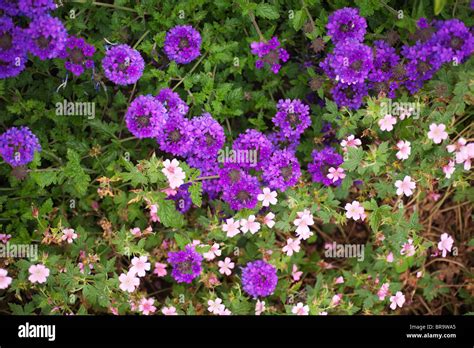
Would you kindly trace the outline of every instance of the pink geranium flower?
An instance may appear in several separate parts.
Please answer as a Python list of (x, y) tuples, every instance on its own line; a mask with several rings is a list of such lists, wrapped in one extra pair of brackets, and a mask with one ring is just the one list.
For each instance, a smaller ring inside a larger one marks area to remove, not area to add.
[(382, 301), (386, 298), (385, 297), (389, 295), (389, 283), (383, 283), (381, 287), (377, 293), (377, 296), (380, 298), (378, 299)]
[(346, 139), (342, 140), (340, 144), (342, 148), (342, 149), (345, 153), (349, 147), (355, 148), (361, 145), (361, 140), (357, 138), (356, 139), (354, 135), (349, 135)]
[(396, 123), (396, 118), (389, 114), (388, 114), (378, 121), (379, 126), (382, 131), (392, 131), (394, 127), (393, 127)]
[(396, 157), (401, 160), (405, 160), (408, 159), (408, 158), (411, 153), (411, 144), (409, 141), (405, 141), (401, 140), (397, 143), (397, 147), (398, 151), (396, 154)]
[(218, 262), (219, 272), (228, 276), (231, 275), (233, 269), (235, 265), (235, 263), (233, 263), (229, 257), (227, 257), (223, 260), (225, 261), (220, 261)]
[(404, 255), (409, 257), (415, 255), (415, 248), (413, 244), (413, 240), (412, 239), (408, 239), (407, 243), (404, 243), (400, 252), (401, 255)]
[(29, 268), (29, 274), (30, 272), (29, 278), (28, 278), (30, 282), (35, 283), (45, 283), (50, 273), (50, 271), (47, 267), (42, 264), (37, 264), (39, 265), (31, 265)]
[(163, 277), (167, 274), (167, 270), (166, 269), (167, 265), (163, 263), (156, 262), (155, 265), (155, 267), (153, 273), (157, 275), (159, 277)]
[(178, 315), (178, 314), (175, 307), (171, 306), (167, 307), (163, 307), (162, 309), (162, 313), (165, 315)]
[(272, 228), (275, 224), (274, 217), (275, 219), (275, 214), (274, 214), (271, 212), (269, 212), (264, 218), (263, 223), (269, 227), (267, 228)]
[(222, 225), (222, 230), (225, 232), (227, 232), (227, 237), (233, 237), (238, 234), (240, 233), (240, 220), (234, 221), (233, 217), (229, 219), (227, 219), (225, 224)]
[(453, 160), (450, 160), (448, 164), (444, 166), (443, 167), (442, 169), (444, 173), (446, 178), (449, 179), (450, 179), (455, 170), (455, 164)]
[(430, 131), (427, 133), (429, 139), (433, 140), (434, 143), (437, 144), (441, 143), (442, 141), (447, 139), (449, 134), (445, 131), (446, 127), (443, 123), (438, 125), (434, 123), (429, 126)]
[(413, 193), (413, 191), (416, 187), (416, 183), (412, 180), (410, 176), (404, 176), (406, 177), (402, 180), (404, 181), (398, 180), (395, 183), (395, 187), (397, 188), (396, 192), (399, 196), (404, 194), (406, 196), (411, 196)]
[(119, 277), (120, 284), (119, 286), (122, 291), (126, 291), (131, 293), (135, 291), (138, 286), (139, 286), (140, 282), (139, 278), (136, 277), (136, 273), (131, 271), (127, 272), (129, 273), (122, 273)]
[(309, 315), (309, 307), (308, 305), (304, 305), (302, 302), (298, 302), (297, 305), (292, 308), (292, 313), (298, 315)]
[(75, 240), (78, 236), (72, 228), (67, 228), (63, 229), (63, 235), (61, 236), (61, 240), (66, 241), (70, 244)]
[(309, 238), (313, 235), (313, 231), (312, 233), (308, 227), (314, 224), (313, 216), (309, 210), (306, 209), (302, 212), (297, 212), (297, 217), (293, 222), (295, 226), (297, 226), (296, 232), (297, 236), (304, 240), (308, 239)]
[(442, 250), (442, 256), (445, 257), (446, 257), (447, 253), (450, 252), (451, 252), (454, 241), (452, 237), (448, 234), (447, 233), (443, 233), (438, 244), (438, 248), (441, 252)]
[(208, 252), (203, 253), (203, 257), (208, 261), (210, 261), (217, 257), (218, 256), (220, 256), (222, 252), (218, 243), (214, 243)]
[(338, 181), (340, 178), (340, 180), (344, 179), (346, 175), (343, 168), (340, 167), (336, 168), (332, 167), (328, 169), (329, 173), (327, 174), (327, 178), (328, 178), (334, 182)]
[(289, 256), (292, 256), (294, 252), (295, 253), (296, 253), (300, 251), (300, 240), (298, 239), (287, 238), (287, 245), (283, 247), (282, 251), (286, 253), (288, 257)]
[(263, 301), (257, 300), (255, 308), (255, 315), (259, 316), (260, 315), (264, 312), (266, 308), (265, 307), (265, 301)]
[(262, 201), (262, 206), (264, 207), (268, 207), (271, 203), (271, 205), (275, 205), (277, 202), (277, 192), (275, 191), (271, 191), (270, 188), (267, 187), (263, 189), (263, 193), (259, 194), (258, 195), (257, 197), (258, 201)]
[(143, 256), (139, 257), (134, 257), (131, 261), (132, 267), (130, 268), (130, 272), (134, 273), (139, 277), (144, 277), (146, 273), (147, 270), (148, 272), (151, 268), (151, 266), (148, 260), (147, 256)]
[(255, 215), (251, 215), (246, 219), (241, 219), (240, 223), (241, 227), (241, 230), (244, 234), (250, 231), (252, 235), (253, 234), (254, 234), (260, 230), (260, 223), (256, 221), (256, 219)]
[(390, 303), (391, 301), (390, 307), (393, 311), (394, 310), (398, 307), (402, 308), (402, 307), (405, 302), (405, 297), (402, 292), (398, 291), (397, 291), (395, 295), (390, 297)]
[(360, 219), (360, 220), (364, 220), (365, 216), (365, 210), (358, 201), (354, 201), (351, 203), (347, 203), (345, 206), (346, 214), (345, 214), (348, 219), (352, 218), (352, 219), (356, 221)]
[(4, 289), (8, 288), (12, 281), (12, 278), (7, 276), (8, 274), (7, 270), (0, 268), (0, 289)]
[(156, 307), (154, 306), (154, 302), (155, 300), (151, 298), (147, 299), (146, 298), (142, 298), (139, 304), (138, 309), (142, 314), (147, 315), (156, 311)]
[(222, 299), (218, 298), (214, 299), (216, 300), (208, 300), (208, 311), (214, 314), (218, 314), (225, 310), (225, 306), (226, 305), (222, 304)]
[(292, 268), (292, 277), (295, 282), (300, 280), (301, 276), (303, 273), (302, 271), (298, 271), (298, 267), (295, 265), (293, 265)]

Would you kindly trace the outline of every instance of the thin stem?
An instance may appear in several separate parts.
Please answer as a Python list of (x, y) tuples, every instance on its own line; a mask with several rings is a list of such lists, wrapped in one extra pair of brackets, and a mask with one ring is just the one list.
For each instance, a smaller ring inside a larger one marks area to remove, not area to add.
[(207, 54), (207, 53), (203, 55), (196, 63), (186, 75), (174, 86), (172, 90), (174, 91), (179, 85), (183, 83), (186, 78), (187, 77), (193, 73), (194, 71), (206, 56)]
[(249, 14), (251, 21), (259, 36), (261, 41), (265, 41), (265, 39), (256, 21), (255, 16), (253, 12), (250, 12)]
[[(122, 10), (131, 12), (138, 13), (138, 11), (134, 9), (127, 7), (117, 5), (113, 4), (105, 3), (94, 1), (91, 3), (96, 6), (98, 6), (116, 9), (118, 10)], [(89, 1), (85, 0), (73, 0), (70, 2), (86, 4)]]

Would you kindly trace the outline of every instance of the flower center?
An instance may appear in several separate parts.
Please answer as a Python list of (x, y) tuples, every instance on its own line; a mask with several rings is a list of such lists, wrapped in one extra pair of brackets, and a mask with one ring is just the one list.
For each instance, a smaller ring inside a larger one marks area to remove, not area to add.
[(350, 65), (351, 69), (356, 70), (354, 71), (359, 71), (362, 66), (362, 62), (361, 60), (357, 60), (355, 61)]
[(72, 62), (72, 63), (77, 64), (79, 65), (83, 63), (84, 57), (83, 53), (81, 49), (76, 47), (71, 51), (69, 55)]
[(181, 134), (179, 130), (176, 129), (170, 133), (169, 137), (171, 141), (175, 143), (181, 140)]
[(287, 117), (288, 121), (292, 127), (296, 128), (300, 123), (300, 119), (298, 117), (295, 113), (289, 113)]
[(277, 64), (279, 61), (279, 55), (278, 51), (274, 50), (273, 50), (267, 54), (263, 59), (266, 62), (271, 65)]
[(184, 261), (178, 264), (177, 266), (179, 271), (184, 274), (191, 274), (192, 272), (192, 265), (191, 261), (187, 260), (189, 261)]
[(292, 167), (289, 165), (280, 169), (281, 174), (285, 181), (289, 180), (291, 177), (293, 173)]
[(189, 46), (189, 40), (186, 38), (182, 38), (179, 43), (178, 46), (181, 49), (190, 47)]
[(240, 181), (241, 177), (241, 173), (240, 171), (236, 169), (232, 169), (229, 174), (229, 177), (232, 183), (236, 183), (236, 182)]
[(417, 64), (417, 69), (420, 73), (424, 74), (428, 72), (431, 68), (431, 67), (427, 62), (421, 61)]
[(352, 22), (350, 20), (348, 23), (342, 24), (339, 28), (340, 31), (344, 33), (346, 33), (350, 31), (353, 26)]
[(455, 50), (459, 50), (461, 49), (463, 44), (464, 44), (464, 40), (462, 38), (455, 36), (451, 38), (450, 43), (451, 48), (453, 48)]
[(150, 124), (150, 120), (147, 116), (143, 115), (137, 117), (137, 123), (142, 127), (146, 127)]
[(349, 99), (351, 99), (355, 96), (355, 92), (353, 88), (349, 87), (347, 87), (344, 91), (345, 96)]
[(249, 200), (250, 199), (250, 195), (247, 191), (243, 190), (237, 194), (237, 199), (242, 202), (245, 202)]
[(35, 41), (40, 49), (44, 49), (48, 48), (51, 41), (52, 40), (51, 37), (46, 38), (45, 36), (42, 36)]
[(4, 50), (7, 50), (11, 48), (12, 46), (12, 36), (10, 33), (6, 32), (1, 35), (0, 38), (0, 48)]
[(206, 144), (209, 146), (213, 145), (215, 141), (215, 139), (211, 136), (213, 135), (207, 134), (206, 135)]

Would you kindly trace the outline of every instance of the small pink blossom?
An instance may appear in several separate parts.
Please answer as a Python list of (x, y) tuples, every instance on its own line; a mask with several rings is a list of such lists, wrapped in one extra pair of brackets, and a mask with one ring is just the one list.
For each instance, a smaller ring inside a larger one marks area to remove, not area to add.
[(269, 212), (264, 218), (263, 223), (269, 227), (267, 228), (272, 228), (275, 224), (274, 217), (275, 219), (275, 214), (274, 214), (271, 212)]
[(446, 257), (447, 253), (450, 252), (451, 252), (454, 241), (452, 237), (448, 234), (447, 233), (443, 233), (440, 238), (440, 240), (438, 244), (438, 248), (441, 252), (442, 250), (442, 257)]
[(397, 143), (397, 149), (400, 150), (396, 153), (396, 157), (401, 160), (407, 160), (411, 153), (411, 144), (409, 141), (405, 141), (401, 140)]
[(203, 253), (203, 257), (208, 261), (210, 261), (217, 257), (218, 256), (220, 256), (222, 252), (218, 243), (214, 243), (208, 252)]
[(342, 149), (345, 153), (349, 147), (355, 148), (361, 145), (361, 140), (357, 138), (356, 139), (354, 135), (349, 135), (346, 139), (342, 140), (340, 144), (342, 148)]
[(423, 276), (423, 272), (422, 271), (418, 271), (416, 274), (417, 279), (418, 278), (421, 278)]
[(331, 303), (333, 306), (337, 306), (340, 302), (342, 298), (342, 294), (337, 294), (335, 295), (334, 295), (331, 301)]
[(343, 276), (339, 276), (339, 277), (335, 279), (335, 284), (342, 284), (344, 283), (344, 279)]
[(448, 164), (442, 167), (444, 168), (442, 168), (444, 175), (445, 173), (445, 178), (450, 179), (455, 170), (455, 164), (453, 160), (450, 160)]
[(394, 260), (394, 256), (392, 252), (391, 252), (387, 255), (386, 260), (387, 262), (392, 263)]
[(152, 221), (155, 222), (160, 222), (160, 220), (157, 214), (158, 209), (158, 205), (154, 204), (150, 206), (150, 216)]
[(119, 286), (121, 290), (126, 291), (131, 293), (135, 291), (138, 286), (139, 286), (140, 282), (139, 278), (136, 277), (136, 273), (131, 271), (127, 272), (129, 273), (122, 273), (119, 277), (120, 284)]
[(328, 312), (324, 311), (322, 311), (318, 313), (318, 315), (325, 316), (329, 315), (328, 314)]
[(297, 217), (293, 222), (296, 227), (297, 225), (296, 233), (298, 237), (304, 240), (305, 240), (309, 238), (314, 234), (310, 230), (308, 226), (310, 226), (314, 224), (313, 216), (309, 210), (306, 209), (302, 212), (297, 212)]
[(228, 276), (231, 275), (233, 269), (235, 265), (235, 263), (231, 261), (232, 260), (228, 257), (227, 257), (223, 260), (225, 261), (220, 261), (218, 262), (219, 272)]
[(366, 216), (364, 207), (357, 201), (353, 201), (352, 203), (347, 203), (345, 206), (346, 214), (345, 214), (348, 219), (352, 218), (352, 219), (356, 221), (360, 219), (361, 220), (363, 221), (365, 217)]
[(392, 131), (394, 127), (393, 127), (396, 123), (396, 118), (389, 114), (388, 114), (378, 121), (379, 126), (382, 131)]
[(167, 274), (167, 270), (166, 269), (167, 265), (163, 263), (156, 262), (155, 265), (155, 267), (153, 273), (157, 275), (159, 277), (163, 277)]
[(412, 179), (410, 176), (405, 176), (403, 180), (404, 181), (398, 180), (395, 183), (395, 187), (397, 188), (396, 193), (400, 196), (404, 194), (406, 196), (410, 196), (413, 194), (413, 190), (416, 188), (416, 184)]
[(402, 307), (405, 302), (405, 297), (402, 292), (398, 291), (397, 291), (395, 295), (390, 297), (390, 303), (391, 301), (390, 307), (393, 311), (394, 310), (398, 307), (402, 308)]
[(383, 283), (381, 287), (377, 293), (378, 299), (382, 301), (386, 298), (385, 297), (389, 295), (389, 283)]
[(0, 236), (0, 242), (4, 243), (2, 244), (7, 244), (10, 239), (11, 239), (11, 235), (9, 234), (5, 234), (1, 233)]
[(264, 312), (266, 308), (265, 307), (265, 301), (263, 301), (257, 300), (255, 308), (255, 315), (259, 316), (260, 315)]
[(406, 107), (401, 107), (400, 109), (399, 116), (400, 120), (404, 120), (405, 118), (409, 118), (414, 110), (412, 107), (404, 108)]
[(229, 219), (227, 219), (225, 224), (222, 225), (222, 231), (226, 232), (227, 233), (227, 237), (231, 238), (240, 233), (240, 220), (234, 221), (233, 217)]
[(131, 234), (135, 236), (136, 237), (140, 237), (142, 234), (141, 229), (139, 227), (135, 227), (135, 228), (130, 229)]
[(7, 276), (8, 275), (8, 271), (4, 269), (0, 268), (0, 289), (4, 289), (8, 288), (12, 281), (12, 278)]
[(150, 315), (148, 314), (153, 313), (156, 311), (156, 307), (154, 305), (155, 300), (151, 298), (147, 299), (146, 298), (142, 298), (139, 304), (138, 309), (144, 315)]
[(449, 134), (445, 131), (446, 127), (443, 123), (438, 125), (434, 123), (429, 126), (430, 130), (427, 135), (429, 139), (433, 140), (434, 143), (437, 144), (441, 143), (442, 141), (447, 139)]
[(474, 143), (469, 143), (461, 148), (456, 154), (455, 159), (456, 159), (456, 163), (461, 164), (459, 163), (464, 163), (464, 170), (470, 170), (471, 166), (471, 162), (474, 157)]
[(413, 244), (413, 240), (412, 239), (408, 239), (407, 243), (404, 243), (400, 252), (401, 255), (404, 255), (408, 257), (415, 255), (415, 248)]
[(162, 309), (162, 313), (165, 315), (178, 315), (178, 314), (175, 307), (171, 306), (167, 307), (163, 307)]
[(277, 204), (277, 193), (276, 191), (272, 191), (267, 187), (263, 189), (263, 193), (259, 194), (258, 193), (257, 199), (262, 202), (262, 206), (267, 208), (270, 204), (273, 205)]
[(242, 233), (246, 234), (249, 230), (252, 234), (254, 234), (260, 230), (260, 223), (256, 221), (255, 222), (256, 218), (255, 215), (251, 215), (246, 219), (241, 219), (240, 224)]
[(74, 240), (77, 239), (78, 235), (75, 233), (74, 229), (70, 228), (67, 228), (63, 229), (63, 235), (61, 236), (61, 240), (66, 241), (70, 244), (73, 243)]
[(337, 169), (333, 167), (330, 167), (328, 171), (330, 172), (327, 174), (327, 178), (331, 180), (334, 182), (338, 181), (340, 179), (344, 179), (346, 175), (343, 168), (339, 167)]
[(183, 170), (179, 167), (179, 163), (175, 158), (171, 161), (168, 159), (163, 162), (164, 167), (162, 170), (169, 182), (170, 188), (173, 189), (179, 188), (183, 183), (184, 185), (185, 174)]
[(302, 271), (298, 271), (298, 267), (295, 265), (293, 265), (292, 268), (292, 277), (295, 282), (300, 280), (303, 273)]
[(300, 251), (300, 240), (298, 239), (287, 238), (287, 245), (282, 248), (282, 251), (286, 253), (288, 257), (289, 256), (292, 256), (294, 252), (295, 253), (296, 253)]
[(138, 257), (134, 257), (131, 261), (132, 267), (130, 268), (130, 272), (134, 273), (139, 277), (144, 277), (146, 273), (147, 270), (148, 272), (151, 268), (151, 266), (149, 262), (147, 262), (148, 260), (147, 256), (142, 256)]
[(448, 144), (446, 147), (448, 152), (451, 153), (456, 152), (454, 153), (460, 152), (461, 149), (465, 146), (467, 142), (465, 138), (461, 137), (460, 137), (455, 144)]
[(300, 315), (309, 315), (309, 307), (308, 305), (304, 305), (302, 302), (298, 302), (296, 306), (293, 306), (292, 311), (293, 314)]
[(208, 300), (208, 311), (214, 314), (218, 314), (225, 310), (225, 306), (226, 305), (222, 304), (222, 299), (218, 298), (214, 299), (216, 300)]
[(30, 274), (28, 278), (31, 283), (44, 283), (46, 282), (48, 277), (49, 277), (50, 271), (47, 267), (42, 264), (37, 264), (39, 265), (31, 265), (29, 268), (29, 272)]

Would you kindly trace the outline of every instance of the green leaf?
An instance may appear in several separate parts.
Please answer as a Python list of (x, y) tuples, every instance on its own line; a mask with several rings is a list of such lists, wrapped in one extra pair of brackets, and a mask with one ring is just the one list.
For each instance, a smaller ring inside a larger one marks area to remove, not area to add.
[(259, 3), (256, 9), (256, 15), (259, 17), (269, 19), (278, 19), (280, 16), (277, 9), (273, 6), (269, 4), (265, 3)]
[(434, 3), (434, 13), (435, 15), (439, 15), (442, 11), (446, 4), (446, 0), (435, 0)]
[(74, 196), (81, 197), (85, 195), (87, 191), (91, 179), (89, 175), (85, 173), (84, 169), (80, 166), (80, 158), (78, 153), (71, 149), (67, 149), (67, 154), (68, 162), (62, 173), (63, 178), (66, 182), (65, 189)]
[(306, 13), (302, 10), (298, 10), (297, 12), (296, 10), (294, 17), (292, 21), (293, 28), (297, 31), (299, 31), (303, 26), (305, 22), (306, 18)]
[(202, 203), (202, 182), (194, 182), (188, 189), (189, 194), (190, 192), (192, 202), (196, 205), (196, 206), (201, 207)]

